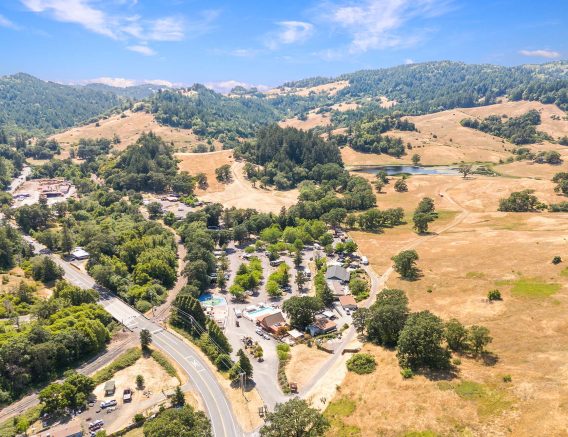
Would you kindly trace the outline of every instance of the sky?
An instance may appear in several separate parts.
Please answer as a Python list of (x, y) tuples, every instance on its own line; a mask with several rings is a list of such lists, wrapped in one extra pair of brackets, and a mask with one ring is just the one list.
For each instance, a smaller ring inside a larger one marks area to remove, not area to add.
[(146, 82), (182, 86), (198, 82), (222, 91), (239, 84), (244, 86), (273, 87), (287, 81), (316, 76), (334, 76), (358, 70), (437, 60), (449, 60), (506, 65), (548, 62), (568, 58), (568, 0), (307, 0), (207, 0), (0, 0), (0, 45), (2, 56), (0, 75), (25, 72), (45, 80), (78, 84), (97, 82), (125, 86)]

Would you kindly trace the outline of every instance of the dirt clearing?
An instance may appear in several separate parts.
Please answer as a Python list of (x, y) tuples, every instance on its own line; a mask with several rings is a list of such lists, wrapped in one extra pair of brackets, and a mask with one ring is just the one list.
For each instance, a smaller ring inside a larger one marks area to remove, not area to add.
[[(153, 358), (143, 356), (133, 365), (117, 372), (112, 378), (116, 386), (116, 392), (110, 396), (104, 396), (104, 383), (97, 386), (94, 391), (97, 401), (97, 405), (104, 400), (117, 399), (117, 410), (109, 414), (104, 410), (97, 414), (97, 418), (102, 418), (105, 422), (105, 428), (107, 432), (115, 432), (130, 424), (134, 415), (138, 413), (143, 413), (166, 400), (166, 392), (175, 388), (179, 383), (178, 378), (169, 376), (166, 372)], [(132, 401), (127, 403), (122, 402), (122, 393), (125, 388), (130, 388), (133, 392)], [(144, 386), (142, 390), (136, 389), (136, 375), (142, 375), (144, 379)], [(198, 403), (188, 395), (189, 403), (193, 405)]]
[(300, 389), (306, 385), (318, 371), (323, 364), (330, 358), (330, 354), (314, 347), (309, 347), (303, 344), (295, 345), (291, 350), (291, 358), (289, 362), (286, 366), (286, 374), (289, 381), (297, 383)]
[[(193, 175), (200, 173), (205, 173), (209, 186), (205, 191), (211, 193), (225, 190), (225, 185), (216, 180), (215, 170), (225, 164), (230, 164), (234, 163), (232, 150), (222, 150), (222, 151), (206, 153), (176, 153), (175, 157), (179, 160), (178, 167), (180, 171), (186, 171)], [(205, 192), (197, 189), (197, 194)]]
[(233, 177), (233, 181), (227, 184), (222, 184), (222, 190), (215, 191), (209, 190), (199, 196), (201, 200), (221, 203), (226, 208), (234, 207), (239, 208), (253, 208), (263, 212), (279, 212), (283, 206), (287, 208), (295, 204), (298, 196), (298, 190), (278, 191), (271, 189), (261, 189), (258, 184), (256, 188), (243, 176), (244, 162), (234, 162), (232, 166)]

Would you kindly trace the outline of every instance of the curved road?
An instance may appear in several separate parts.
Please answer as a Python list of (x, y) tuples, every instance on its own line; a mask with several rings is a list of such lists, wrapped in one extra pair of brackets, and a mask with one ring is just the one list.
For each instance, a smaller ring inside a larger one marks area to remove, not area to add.
[[(221, 437), (235, 437), (243, 435), (234, 415), (231, 407), (222, 389), (218, 384), (215, 376), (207, 365), (191, 346), (146, 317), (115, 296), (105, 293), (101, 293), (101, 298), (99, 302), (113, 317), (135, 333), (147, 328), (152, 334), (152, 344), (172, 358), (189, 375), (191, 384), (200, 395), (212, 425), (213, 435)], [(97, 283), (86, 273), (78, 269), (55, 255), (50, 255), (55, 262), (63, 268), (67, 280), (77, 286), (84, 288), (93, 288)], [(23, 237), (32, 244), (36, 252), (46, 248), (28, 236)]]

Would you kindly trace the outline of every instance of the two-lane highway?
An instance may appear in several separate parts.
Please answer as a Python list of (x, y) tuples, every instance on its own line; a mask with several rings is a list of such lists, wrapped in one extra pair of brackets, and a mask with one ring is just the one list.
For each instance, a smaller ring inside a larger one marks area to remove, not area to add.
[[(168, 355), (189, 375), (191, 383), (197, 392), (201, 395), (206, 411), (210, 418), (214, 435), (221, 437), (233, 437), (242, 436), (243, 434), (236, 420), (231, 407), (213, 372), (192, 347), (176, 336), (150, 320), (120, 299), (110, 294), (101, 292), (100, 304), (117, 320), (133, 331), (137, 332), (143, 329), (149, 330), (152, 334), (152, 341), (153, 345)], [(50, 254), (52, 258), (64, 271), (65, 278), (71, 283), (82, 288), (92, 288), (96, 285), (94, 280), (86, 273), (66, 262), (56, 255)], [(45, 247), (29, 236), (25, 236), (26, 241), (33, 245), (35, 252), (49, 253)]]

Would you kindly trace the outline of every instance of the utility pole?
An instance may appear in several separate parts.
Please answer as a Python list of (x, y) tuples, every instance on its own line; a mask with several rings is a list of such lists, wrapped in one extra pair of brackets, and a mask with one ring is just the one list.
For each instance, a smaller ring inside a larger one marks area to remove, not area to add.
[(242, 391), (243, 397), (245, 396), (244, 391), (245, 390), (246, 374), (245, 372), (240, 372), (239, 375), (240, 379), (240, 383)]

